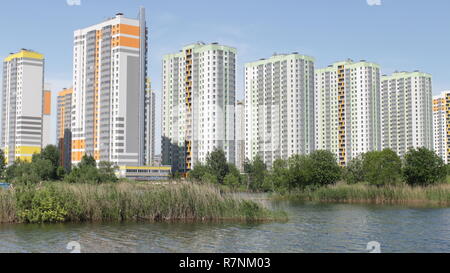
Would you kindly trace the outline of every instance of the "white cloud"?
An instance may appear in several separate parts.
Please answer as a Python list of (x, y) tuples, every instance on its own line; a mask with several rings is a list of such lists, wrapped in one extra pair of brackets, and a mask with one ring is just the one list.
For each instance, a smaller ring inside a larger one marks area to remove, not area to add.
[(382, 1), (380, 0), (367, 0), (367, 4), (370, 6), (378, 6), (382, 5)]
[(81, 0), (66, 0), (67, 5), (72, 6), (80, 6), (81, 4)]

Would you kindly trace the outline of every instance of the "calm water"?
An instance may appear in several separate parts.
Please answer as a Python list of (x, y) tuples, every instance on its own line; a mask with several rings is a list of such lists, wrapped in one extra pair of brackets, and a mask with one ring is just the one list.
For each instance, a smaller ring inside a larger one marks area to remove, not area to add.
[(209, 252), (328, 252), (366, 252), (366, 244), (371, 241), (379, 241), (382, 252), (450, 252), (450, 209), (386, 207), (359, 205), (297, 204), (283, 202), (270, 205), (288, 211), (290, 220), (285, 223), (247, 224), (230, 223), (200, 224), (164, 223), (150, 224), (146, 223), (112, 224), (67, 224), (45, 225), (0, 225), (0, 252), (70, 252), (65, 248), (69, 241), (78, 241), (81, 245), (81, 252)]

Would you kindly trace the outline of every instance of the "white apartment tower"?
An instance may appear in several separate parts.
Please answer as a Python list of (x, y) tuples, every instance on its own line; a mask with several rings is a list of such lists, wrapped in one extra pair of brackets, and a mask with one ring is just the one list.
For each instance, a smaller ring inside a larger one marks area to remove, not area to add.
[(128, 166), (145, 165), (145, 95), (147, 67), (147, 30), (145, 18), (145, 10), (141, 8), (138, 19), (130, 19), (119, 13), (114, 17), (103, 22), (74, 32), (73, 72), (72, 117), (72, 163), (79, 163), (84, 155), (92, 155), (98, 161), (108, 161), (120, 166)]
[(412, 73), (404, 72), (396, 72), (389, 76), (383, 76), (381, 80), (381, 121), (382, 149), (389, 148), (396, 152), (399, 156), (403, 156), (407, 152), (409, 148), (415, 148), (424, 147), (429, 149), (433, 149), (433, 128), (432, 89), (432, 78), (430, 74), (422, 73), (417, 71)]
[(235, 114), (235, 126), (236, 130), (235, 134), (236, 140), (236, 153), (235, 158), (236, 166), (242, 173), (244, 172), (245, 154), (245, 102), (243, 101), (239, 101), (236, 103)]
[(439, 95), (433, 97), (433, 129), (434, 147), (434, 151), (444, 160), (445, 164), (449, 164), (450, 160), (450, 91), (444, 91)]
[(186, 173), (193, 168), (197, 162), (204, 163), (208, 154), (216, 148), (221, 149), (225, 152), (228, 162), (235, 163), (235, 89), (236, 49), (215, 43), (211, 44), (198, 43), (184, 47), (179, 53), (166, 55), (163, 60), (162, 147), (162, 159), (163, 165), (171, 165), (175, 172)]
[(41, 152), (43, 140), (43, 131), (44, 121), (43, 112), (47, 114), (50, 109), (47, 93), (44, 94), (44, 56), (36, 52), (24, 49), (17, 53), (11, 54), (5, 58), (3, 63), (2, 106), (2, 133), (1, 137), (2, 147), (5, 153), (7, 164), (11, 164), (16, 160), (31, 161), (33, 154)]
[(352, 159), (364, 153), (375, 150), (380, 150), (381, 146), (380, 117), (380, 67), (376, 64), (364, 61), (356, 62), (349, 60), (342, 62), (335, 63), (326, 68), (316, 70), (315, 83), (315, 104), (316, 150), (328, 150), (336, 154), (339, 165), (344, 166)]
[(285, 54), (275, 55), (270, 58), (246, 64), (245, 69), (245, 158), (251, 161), (258, 155), (270, 167), (276, 159), (286, 159), (296, 154), (308, 154), (315, 149), (314, 136), (314, 59), (297, 53)]

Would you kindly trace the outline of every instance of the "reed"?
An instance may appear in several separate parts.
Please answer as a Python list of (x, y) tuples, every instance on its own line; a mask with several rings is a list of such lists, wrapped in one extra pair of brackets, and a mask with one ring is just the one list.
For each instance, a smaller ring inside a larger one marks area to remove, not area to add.
[(269, 221), (286, 219), (286, 213), (271, 211), (254, 202), (237, 198), (222, 192), (214, 186), (179, 182), (175, 183), (156, 184), (122, 182), (97, 185), (85, 184), (50, 183), (36, 187), (0, 192), (0, 222), (113, 222), (136, 221), (217, 221), (221, 220), (240, 221)]
[(277, 199), (284, 199), (308, 201), (344, 203), (361, 203), (384, 204), (415, 205), (427, 205), (450, 206), (450, 185), (446, 184), (424, 187), (412, 187), (407, 185), (389, 186), (384, 186), (378, 187), (365, 184), (360, 184), (350, 185), (342, 183), (335, 185), (326, 187), (322, 187), (317, 189), (300, 191), (293, 194), (281, 196), (276, 196)]

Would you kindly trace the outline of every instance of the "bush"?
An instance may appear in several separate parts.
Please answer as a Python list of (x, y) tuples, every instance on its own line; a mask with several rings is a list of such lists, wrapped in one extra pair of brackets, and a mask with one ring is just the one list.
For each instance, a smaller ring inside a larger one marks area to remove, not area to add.
[(364, 178), (363, 161), (362, 156), (355, 158), (350, 161), (345, 169), (344, 168), (343, 174), (345, 181), (349, 184), (354, 184), (362, 182), (364, 182)]
[(443, 161), (436, 153), (425, 148), (420, 148), (418, 149), (410, 149), (405, 156), (404, 163), (403, 174), (407, 183), (413, 186), (425, 186), (434, 184), (444, 182), (447, 174), (447, 169)]
[(373, 185), (379, 186), (391, 184), (395, 184), (399, 182), (401, 178), (401, 173), (402, 165), (401, 160), (397, 154), (393, 151), (389, 149), (386, 149), (382, 151), (377, 151), (369, 152), (363, 155), (363, 167), (364, 177), (366, 181)]
[(334, 154), (328, 151), (320, 150), (315, 151), (309, 156), (310, 164), (308, 163), (310, 175), (309, 175), (311, 180), (308, 184), (323, 186), (334, 184), (341, 178), (341, 167), (338, 165), (337, 160)]
[(39, 189), (35, 189), (25, 186), (25, 187), (16, 189), (17, 212), (20, 220), (26, 223), (47, 223), (64, 222), (68, 213), (67, 209), (63, 205), (63, 201), (56, 193), (55, 189), (51, 187)]

